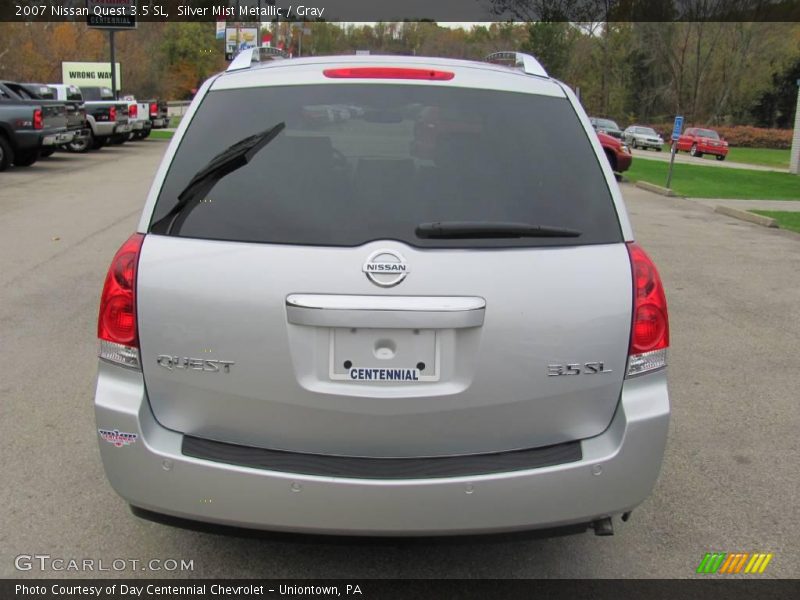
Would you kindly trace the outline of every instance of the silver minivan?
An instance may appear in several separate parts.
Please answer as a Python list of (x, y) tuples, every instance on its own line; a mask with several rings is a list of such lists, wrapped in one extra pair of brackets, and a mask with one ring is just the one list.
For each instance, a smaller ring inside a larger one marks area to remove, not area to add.
[(434, 58), (373, 56), (320, 57), (282, 60), (256, 49), (241, 54), (228, 70), (204, 83), (177, 131), (158, 170), (137, 231), (114, 256), (102, 293), (98, 329), (100, 356), (95, 402), (101, 457), (112, 486), (140, 515), (176, 517), (217, 524), (284, 531), (366, 535), (432, 535), (497, 532), (569, 526), (606, 535), (649, 495), (659, 474), (670, 414), (665, 366), (669, 336), (665, 293), (654, 265), (634, 239), (621, 194), (588, 118), (569, 87), (553, 79), (529, 56), (503, 52), (487, 63)]

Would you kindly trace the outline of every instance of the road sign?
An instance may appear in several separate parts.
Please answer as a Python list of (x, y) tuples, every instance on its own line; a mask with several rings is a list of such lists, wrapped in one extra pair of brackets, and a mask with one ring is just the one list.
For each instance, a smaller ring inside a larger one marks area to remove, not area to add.
[(675, 119), (673, 129), (671, 136), (672, 141), (677, 141), (680, 136), (682, 132), (683, 120), (683, 116), (675, 116)]
[(683, 120), (684, 120), (683, 116), (679, 115), (675, 117), (675, 119), (671, 136), (672, 142), (670, 150), (671, 152), (669, 167), (666, 184), (666, 188), (670, 189), (673, 172), (675, 155), (677, 149), (677, 142), (682, 132)]
[(87, 25), (92, 28), (127, 30), (136, 28), (136, 24), (137, 0), (86, 0), (87, 10), (88, 8)]

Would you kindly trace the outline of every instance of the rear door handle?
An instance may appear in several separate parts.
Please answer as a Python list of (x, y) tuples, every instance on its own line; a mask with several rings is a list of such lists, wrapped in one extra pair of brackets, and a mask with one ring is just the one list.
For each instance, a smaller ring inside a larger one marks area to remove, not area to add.
[(299, 325), (330, 327), (345, 327), (445, 329), (478, 327), (483, 325), (486, 303), (482, 297), (336, 295), (311, 294), (292, 294), (285, 298), (288, 322)]

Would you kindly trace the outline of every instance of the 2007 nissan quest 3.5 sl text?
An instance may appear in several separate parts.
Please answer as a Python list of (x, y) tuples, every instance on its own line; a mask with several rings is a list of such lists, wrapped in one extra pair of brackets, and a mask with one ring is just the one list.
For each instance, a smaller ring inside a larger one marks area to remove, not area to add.
[(361, 56), (279, 59), (263, 48), (240, 53), (228, 70), (203, 84), (161, 162), (138, 228), (113, 257), (102, 294), (98, 329), (100, 361), (95, 401), (102, 459), (109, 481), (137, 514), (269, 530), (360, 535), (441, 535), (563, 528), (612, 533), (614, 516), (626, 517), (652, 490), (663, 460), (670, 413), (666, 373), (668, 322), (664, 291), (655, 265), (635, 242), (617, 183), (586, 115), (572, 92), (527, 55), (500, 52), (485, 63), (433, 58)]

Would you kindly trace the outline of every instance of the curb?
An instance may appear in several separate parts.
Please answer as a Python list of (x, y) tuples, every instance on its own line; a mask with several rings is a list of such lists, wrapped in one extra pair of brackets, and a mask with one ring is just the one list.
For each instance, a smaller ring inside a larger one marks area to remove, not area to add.
[(719, 205), (717, 205), (714, 210), (717, 213), (770, 228), (777, 228), (779, 223), (773, 218), (756, 214), (745, 210)]
[(640, 188), (654, 193), (669, 197), (679, 197), (673, 190), (644, 181), (638, 181), (634, 184)]

